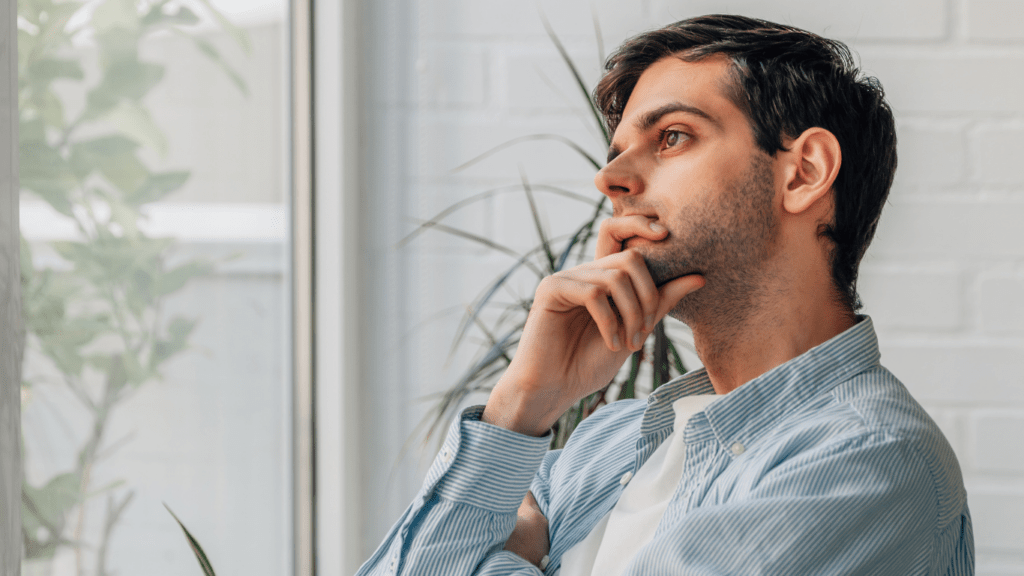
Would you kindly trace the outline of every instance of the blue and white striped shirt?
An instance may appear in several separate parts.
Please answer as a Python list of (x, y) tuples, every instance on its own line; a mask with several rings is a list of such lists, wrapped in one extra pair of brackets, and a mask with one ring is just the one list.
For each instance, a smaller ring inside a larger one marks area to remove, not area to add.
[[(961, 473), (953, 451), (939, 429), (896, 378), (882, 366), (871, 319), (863, 319), (843, 333), (739, 387), (691, 418), (683, 432), (686, 443), (685, 471), (651, 542), (639, 550), (627, 570), (627, 575), (824, 574), (955, 575), (974, 574), (973, 532)], [(584, 538), (619, 499), (624, 475), (636, 472), (673, 429), (672, 401), (686, 395), (714, 393), (708, 375), (701, 368), (657, 389), (647, 400), (619, 401), (602, 408), (582, 423), (562, 450), (546, 451), (550, 439), (524, 436), (478, 421), (483, 407), (468, 408), (454, 424), (419, 493), (359, 575), (557, 575), (563, 553)], [(502, 547), (516, 524), (516, 511), (529, 488), (549, 522), (551, 560), (544, 572)]]

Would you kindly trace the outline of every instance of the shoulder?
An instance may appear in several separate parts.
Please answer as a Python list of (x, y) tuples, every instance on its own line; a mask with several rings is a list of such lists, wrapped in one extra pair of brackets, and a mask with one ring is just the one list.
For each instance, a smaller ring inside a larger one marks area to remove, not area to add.
[(934, 503), (940, 526), (953, 521), (966, 509), (966, 495), (960, 468), (952, 448), (936, 424), (896, 377), (884, 367), (876, 366), (839, 384), (828, 393), (815, 398), (786, 415), (775, 429), (765, 437), (765, 444), (773, 447), (779, 470), (824, 467), (821, 472), (834, 479), (848, 476), (866, 490), (897, 491), (912, 489), (915, 497)]

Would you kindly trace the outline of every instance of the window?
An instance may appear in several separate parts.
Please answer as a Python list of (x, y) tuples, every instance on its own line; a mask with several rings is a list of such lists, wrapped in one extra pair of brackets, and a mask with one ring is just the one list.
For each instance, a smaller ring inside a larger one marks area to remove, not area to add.
[(26, 544), (23, 573), (59, 576), (113, 574), (182, 574), (196, 571), (195, 561), (182, 533), (162, 504), (168, 504), (203, 545), (218, 571), (282, 575), (293, 567), (293, 491), (290, 105), (288, 0), (91, 0), (81, 4), (48, 0), (21, 0), (18, 7), (22, 262), (27, 333), (21, 400), (24, 446), (23, 524)]

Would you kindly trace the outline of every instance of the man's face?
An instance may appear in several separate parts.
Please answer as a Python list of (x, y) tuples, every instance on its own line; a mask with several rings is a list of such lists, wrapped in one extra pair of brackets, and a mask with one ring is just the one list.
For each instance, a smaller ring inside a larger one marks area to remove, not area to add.
[(704, 275), (707, 286), (682, 300), (672, 315), (689, 322), (711, 315), (717, 324), (737, 315), (754, 298), (772, 252), (776, 228), (772, 158), (757, 148), (747, 116), (727, 97), (730, 84), (729, 61), (724, 57), (712, 57), (692, 64), (670, 56), (652, 64), (641, 76), (628, 101), (613, 139), (609, 163), (594, 179), (599, 189), (611, 199), (615, 216), (644, 215), (669, 229), (666, 239), (656, 242), (634, 236), (623, 245), (642, 254), (657, 285), (686, 274), (697, 273)]

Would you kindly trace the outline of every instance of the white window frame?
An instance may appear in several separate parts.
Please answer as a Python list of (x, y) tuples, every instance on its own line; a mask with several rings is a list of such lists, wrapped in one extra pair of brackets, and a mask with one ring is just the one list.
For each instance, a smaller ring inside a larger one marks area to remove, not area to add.
[(18, 178), (18, 131), (19, 121), (17, 87), (17, 1), (3, 0), (0, 6), (0, 239), (0, 576), (17, 576), (20, 572), (21, 548), (21, 481), (20, 436), (21, 329), (19, 209)]
[(293, 263), (295, 422), (295, 575), (355, 573), (361, 563), (360, 452), (360, 313), (358, 188), (360, 182), (358, 71), (358, 37), (359, 2), (355, 0), (292, 0), (292, 37)]

